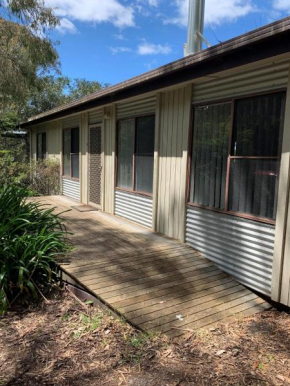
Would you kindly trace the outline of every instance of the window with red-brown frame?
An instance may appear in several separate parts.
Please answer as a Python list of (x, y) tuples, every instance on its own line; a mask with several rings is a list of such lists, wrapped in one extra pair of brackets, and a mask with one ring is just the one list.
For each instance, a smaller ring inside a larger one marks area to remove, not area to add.
[(79, 128), (74, 128), (72, 129), (64, 129), (63, 132), (63, 176), (65, 177), (79, 179)]
[(155, 119), (155, 115), (146, 116), (120, 120), (117, 125), (117, 170), (116, 187), (119, 189), (148, 195), (152, 195), (153, 191), (153, 179), (154, 157)]
[(193, 129), (190, 174), (189, 204), (205, 208), (271, 223), (275, 222), (281, 150), (285, 103), (285, 92), (273, 92), (273, 93), (257, 95), (225, 101), (220, 103), (216, 102), (195, 106), (193, 113)]

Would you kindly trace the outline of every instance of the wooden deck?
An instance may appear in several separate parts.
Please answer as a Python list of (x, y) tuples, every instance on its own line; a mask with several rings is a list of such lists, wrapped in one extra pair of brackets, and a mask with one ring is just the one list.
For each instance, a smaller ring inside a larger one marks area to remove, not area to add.
[[(69, 262), (60, 266), (67, 274), (135, 325), (146, 332), (161, 331), (172, 337), (182, 335), (185, 331), (211, 326), (219, 322), (225, 322), (254, 314), (271, 307), (268, 303), (238, 283), (207, 260), (198, 252), (186, 245), (158, 235), (127, 221), (99, 212), (81, 212), (74, 209), (64, 214), (67, 219), (68, 230), (74, 233), (72, 241), (76, 248), (69, 256)], [(78, 204), (64, 197), (48, 197), (44, 201), (57, 207), (60, 212)]]

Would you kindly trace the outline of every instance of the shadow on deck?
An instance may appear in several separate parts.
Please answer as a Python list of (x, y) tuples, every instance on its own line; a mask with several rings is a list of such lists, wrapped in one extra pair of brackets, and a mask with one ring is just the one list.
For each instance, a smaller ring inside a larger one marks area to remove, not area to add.
[[(129, 222), (100, 212), (80, 212), (73, 209), (64, 214), (68, 230), (73, 233), (71, 240), (76, 249), (69, 256), (69, 260), (60, 266), (66, 274), (139, 328), (147, 332), (160, 331), (171, 337), (182, 335), (186, 331), (210, 326), (218, 322), (231, 320), (251, 315), (271, 307), (265, 301), (244, 287), (207, 260), (198, 252), (186, 245), (156, 234)], [(58, 211), (64, 211), (76, 205), (72, 200), (57, 196), (40, 199), (46, 203), (56, 206)]]

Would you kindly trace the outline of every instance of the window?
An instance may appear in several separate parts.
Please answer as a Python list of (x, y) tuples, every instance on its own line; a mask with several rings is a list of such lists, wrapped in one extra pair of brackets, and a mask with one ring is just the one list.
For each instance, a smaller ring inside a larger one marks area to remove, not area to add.
[(154, 147), (155, 116), (148, 116), (138, 118), (123, 120), (118, 122), (118, 141), (117, 176), (117, 187), (123, 189), (152, 195), (153, 188)]
[(44, 160), (46, 157), (46, 133), (38, 133), (37, 136), (37, 160)]
[(230, 212), (259, 219), (275, 220), (276, 214), (276, 206), (283, 124), (284, 118), (285, 93), (281, 92), (239, 99), (224, 103), (199, 106), (194, 109), (194, 130), (192, 146), (191, 173), (191, 180), (189, 200), (192, 204), (225, 212)]
[(79, 179), (79, 131), (78, 127), (73, 129), (65, 129), (63, 132), (63, 176)]

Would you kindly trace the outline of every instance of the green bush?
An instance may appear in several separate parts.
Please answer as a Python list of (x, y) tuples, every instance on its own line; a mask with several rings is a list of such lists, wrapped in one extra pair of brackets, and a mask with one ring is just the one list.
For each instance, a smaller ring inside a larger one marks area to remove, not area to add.
[(67, 253), (70, 247), (67, 242), (66, 231), (60, 216), (54, 213), (54, 208), (47, 209), (40, 203), (31, 202), (28, 198), (29, 192), (25, 189), (13, 186), (0, 188), (0, 312), (4, 312), (20, 295), (24, 295), (35, 298), (57, 278), (56, 273), (56, 263), (57, 258)]
[(15, 154), (7, 150), (0, 150), (0, 186), (9, 185), (16, 185), (20, 187), (27, 188), (34, 192), (34, 195), (45, 195), (60, 194), (60, 167), (58, 159), (48, 159), (41, 161), (33, 161), (32, 159), (29, 163), (24, 157), (20, 162), (15, 161)]

